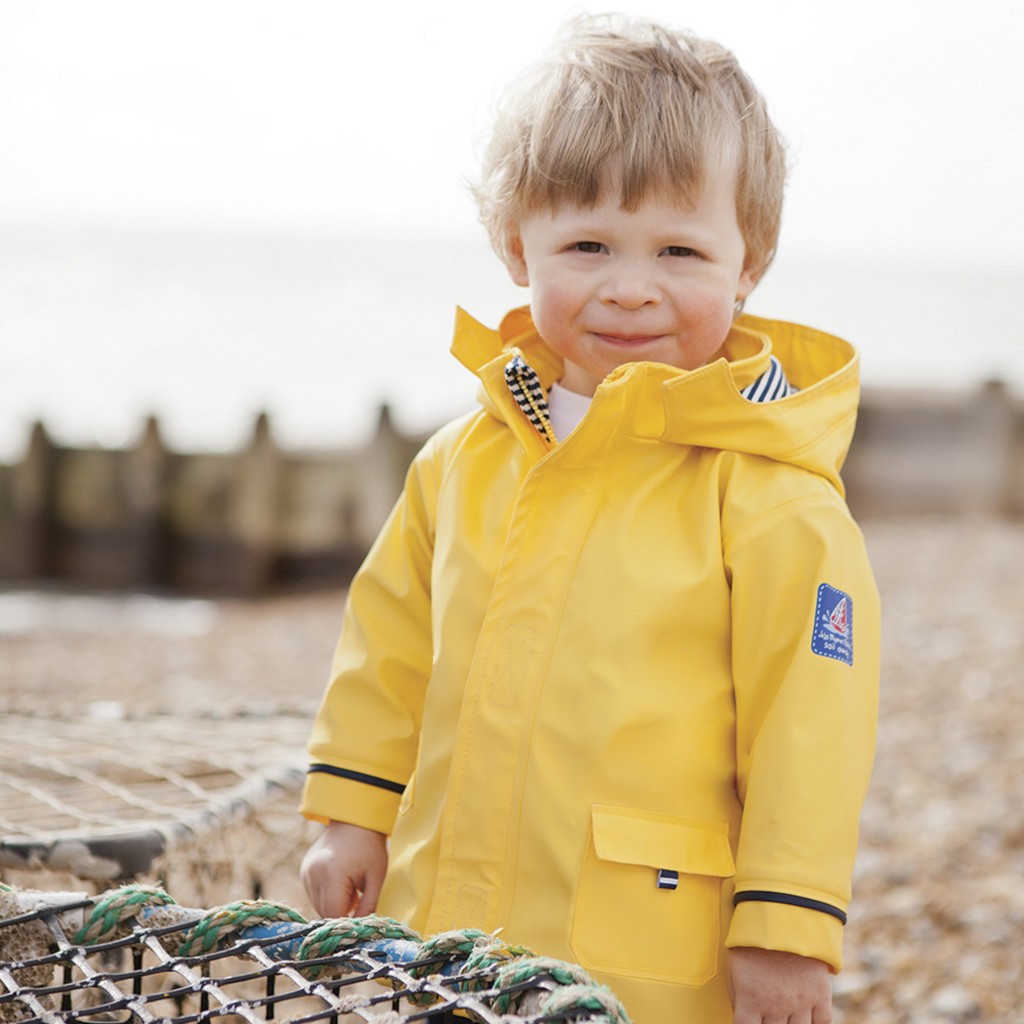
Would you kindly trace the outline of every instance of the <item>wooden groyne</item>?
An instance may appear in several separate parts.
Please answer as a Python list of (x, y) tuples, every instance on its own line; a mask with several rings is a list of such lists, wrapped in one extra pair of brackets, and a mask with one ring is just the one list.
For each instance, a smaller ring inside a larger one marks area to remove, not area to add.
[[(167, 449), (156, 420), (148, 420), (133, 447), (118, 450), (56, 445), (42, 424), (35, 425), (21, 461), (0, 467), (0, 587), (50, 581), (81, 588), (142, 588), (184, 592), (249, 595), (289, 586), (335, 585), (346, 582), (370, 545), (400, 489), (409, 462), (425, 437), (398, 432), (385, 406), (372, 439), (361, 448), (300, 452), (283, 450), (274, 439), (268, 417), (258, 417), (249, 442), (238, 452), (180, 454)], [(972, 393), (868, 391), (863, 398), (856, 437), (844, 471), (851, 507), (858, 516), (944, 514), (1024, 515), (1024, 405), (996, 381)]]
[(405, 470), (424, 438), (401, 434), (382, 407), (374, 437), (361, 449), (287, 452), (275, 442), (267, 415), (257, 418), (250, 440), (240, 451), (183, 454), (167, 450), (157, 422), (150, 418), (133, 448), (120, 450), (56, 446), (41, 423), (34, 426), (23, 460), (0, 468), (0, 586), (46, 579), (84, 588), (151, 588), (194, 593), (253, 595), (278, 587), (344, 582), (364, 555), (400, 489)]
[(870, 390), (862, 398), (855, 439), (843, 471), (850, 506), (858, 517), (885, 515), (1024, 515), (1024, 405), (1002, 381), (989, 381), (973, 392), (943, 392), (900, 390)]

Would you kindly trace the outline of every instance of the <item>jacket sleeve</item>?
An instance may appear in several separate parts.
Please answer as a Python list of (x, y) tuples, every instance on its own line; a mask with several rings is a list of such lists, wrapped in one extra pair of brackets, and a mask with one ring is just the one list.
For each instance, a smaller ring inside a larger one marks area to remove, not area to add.
[(726, 565), (732, 576), (733, 664), (737, 719), (737, 786), (743, 809), (736, 861), (735, 910), (725, 945), (778, 949), (820, 959), (837, 972), (842, 966), (842, 929), (848, 910), (860, 812), (871, 773), (877, 721), (880, 614), (878, 597), (861, 534), (841, 502), (803, 499), (740, 532), (726, 552)]
[(430, 442), (410, 466), (404, 490), (350, 586), (340, 638), (333, 661), (331, 676), (316, 717), (308, 746), (311, 763), (300, 805), (301, 814), (316, 821), (340, 820), (390, 834), (400, 799), (415, 762), (425, 691), (431, 666), (431, 575), (436, 497), (440, 473), (435, 445)]

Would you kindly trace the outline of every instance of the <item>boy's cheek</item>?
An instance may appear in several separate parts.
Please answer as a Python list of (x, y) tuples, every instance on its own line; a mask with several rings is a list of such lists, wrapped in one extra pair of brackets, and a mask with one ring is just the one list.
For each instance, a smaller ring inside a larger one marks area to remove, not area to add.
[(542, 337), (549, 341), (559, 336), (572, 324), (576, 314), (571, 292), (558, 286), (543, 282), (537, 283), (536, 278), (530, 292), (530, 304), (534, 323)]

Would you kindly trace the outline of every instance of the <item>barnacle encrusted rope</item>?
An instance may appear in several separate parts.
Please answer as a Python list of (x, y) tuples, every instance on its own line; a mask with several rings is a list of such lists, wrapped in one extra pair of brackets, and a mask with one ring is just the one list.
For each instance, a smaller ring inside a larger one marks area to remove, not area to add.
[(91, 945), (112, 937), (120, 924), (127, 919), (136, 917), (143, 908), (175, 904), (175, 900), (160, 888), (140, 885), (128, 885), (105, 893), (99, 898), (83, 925), (71, 938), (74, 945)]
[[(414, 942), (418, 947), (422, 940), (418, 933), (397, 920), (377, 915), (370, 915), (359, 918), (341, 918), (325, 922), (304, 938), (296, 955), (296, 959), (302, 961), (312, 961), (332, 956), (340, 950), (347, 950), (383, 940)], [(318, 978), (326, 965), (305, 964), (302, 971), (310, 978)]]
[(178, 955), (185, 956), (206, 953), (244, 928), (276, 922), (292, 922), (307, 924), (306, 919), (297, 911), (290, 907), (264, 900), (240, 900), (212, 909), (197, 922), (180, 946)]
[(53, 945), (53, 936), (45, 921), (37, 917), (24, 914), (27, 909), (19, 902), (17, 890), (0, 883), (0, 979), (0, 1021), (18, 1020), (18, 1012), (2, 997), (11, 990), (9, 986), (13, 980), (15, 987), (26, 986), (36, 988), (44, 988), (52, 982), (54, 964), (47, 956)]

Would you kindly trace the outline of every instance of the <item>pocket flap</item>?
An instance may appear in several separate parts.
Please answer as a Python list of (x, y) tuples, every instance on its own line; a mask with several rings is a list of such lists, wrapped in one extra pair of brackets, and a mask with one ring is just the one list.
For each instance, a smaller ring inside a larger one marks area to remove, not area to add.
[(601, 860), (675, 870), (682, 873), (726, 878), (735, 874), (735, 864), (729, 843), (727, 826), (719, 823), (699, 822), (649, 812), (595, 805), (592, 809), (592, 822), (595, 851)]

